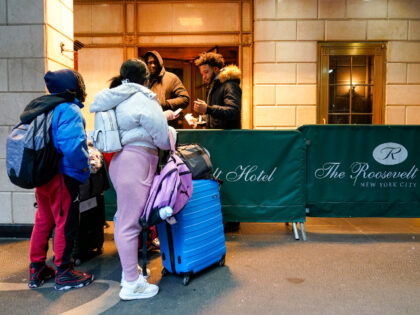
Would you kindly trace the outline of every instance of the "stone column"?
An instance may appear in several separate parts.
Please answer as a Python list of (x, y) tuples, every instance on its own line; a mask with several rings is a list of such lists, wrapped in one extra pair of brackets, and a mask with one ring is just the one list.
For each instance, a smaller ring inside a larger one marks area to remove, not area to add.
[(21, 189), (11, 184), (6, 173), (6, 155), (5, 148), (7, 135), (13, 126), (18, 123), (20, 114), (25, 106), (33, 99), (45, 93), (43, 76), (48, 69), (73, 68), (73, 52), (61, 52), (60, 43), (63, 42), (66, 49), (73, 50), (73, 1), (69, 0), (0, 0), (0, 139), (0, 224), (33, 224), (36, 209), (34, 208), (35, 196), (34, 191)]

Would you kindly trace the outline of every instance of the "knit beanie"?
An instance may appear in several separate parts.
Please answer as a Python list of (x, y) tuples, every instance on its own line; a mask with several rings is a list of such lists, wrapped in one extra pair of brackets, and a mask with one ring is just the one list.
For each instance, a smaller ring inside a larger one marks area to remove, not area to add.
[(63, 92), (67, 90), (74, 91), (78, 91), (79, 87), (78, 81), (73, 71), (69, 69), (64, 69), (60, 70), (54, 71), (49, 71), (45, 74), (44, 79), (49, 92), (52, 93), (59, 93)]

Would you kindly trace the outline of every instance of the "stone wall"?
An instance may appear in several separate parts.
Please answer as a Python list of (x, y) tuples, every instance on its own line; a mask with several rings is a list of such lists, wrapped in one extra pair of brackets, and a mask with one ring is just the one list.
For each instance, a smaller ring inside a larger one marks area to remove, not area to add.
[[(385, 124), (420, 124), (420, 1), (404, 0), (254, 0), (254, 24), (248, 18), (251, 7), (249, 1), (241, 1), (242, 23), (241, 32), (228, 32), (222, 28), (224, 36), (205, 32), (209, 22), (203, 23), (204, 29), (179, 29), (180, 20), (172, 21), (172, 28), (156, 35), (153, 30), (168, 27), (166, 15), (174, 18), (173, 12), (186, 12), (181, 3), (175, 1), (163, 11), (156, 7), (157, 2), (129, 2), (123, 11), (115, 11), (107, 7), (90, 3), (75, 18), (83, 42), (97, 48), (87, 48), (80, 51), (79, 57), (80, 70), (88, 82), (98, 82), (91, 89), (95, 91), (106, 86), (108, 80), (122, 60), (136, 55), (136, 46), (146, 44), (166, 45), (175, 42), (187, 45), (201, 45), (211, 43), (237, 44), (242, 47), (241, 64), (245, 84), (244, 103), (253, 95), (245, 120), (252, 122), (251, 128), (264, 129), (294, 128), (304, 124), (317, 123), (318, 100), (317, 71), (318, 60), (317, 41), (387, 41), (387, 51), (385, 101)], [(17, 188), (9, 183), (5, 168), (5, 140), (12, 126), (17, 123), (19, 115), (26, 104), (34, 98), (45, 93), (43, 78), (45, 71), (73, 67), (73, 0), (0, 0), (0, 174), (0, 223), (33, 223), (35, 211), (34, 206), (34, 192)], [(154, 9), (162, 13), (161, 20), (150, 20), (151, 15), (141, 15)], [(218, 32), (220, 27), (235, 27), (227, 23), (215, 23), (211, 26)], [(203, 21), (214, 21), (214, 14), (202, 15)], [(194, 5), (187, 3), (191, 16), (195, 16)], [(195, 6), (214, 6), (214, 3), (200, 3), (196, 1)], [(126, 24), (115, 17), (126, 17)], [(230, 6), (238, 6), (239, 2), (233, 0)], [(101, 35), (101, 27), (106, 31), (106, 36)], [(65, 51), (61, 50), (60, 43), (64, 44)], [(144, 6), (155, 6), (144, 10)]]
[(60, 42), (64, 42), (67, 49), (73, 49), (73, 4), (71, 0), (0, 0), (0, 149), (0, 224), (20, 224), (33, 223), (36, 209), (34, 208), (35, 196), (34, 191), (21, 189), (11, 184), (6, 173), (5, 153), (6, 137), (13, 126), (18, 122), (20, 114), (25, 106), (33, 99), (45, 93), (43, 77), (46, 69), (73, 68), (73, 54), (61, 54)]
[(279, 129), (317, 123), (318, 104), (317, 99), (317, 66), (318, 58), (317, 41), (387, 41), (387, 69), (385, 95), (385, 124), (420, 124), (420, 1), (402, 0), (373, 0), (369, 1), (355, 0), (255, 0), (254, 29), (255, 56), (254, 61), (254, 127), (260, 129)]

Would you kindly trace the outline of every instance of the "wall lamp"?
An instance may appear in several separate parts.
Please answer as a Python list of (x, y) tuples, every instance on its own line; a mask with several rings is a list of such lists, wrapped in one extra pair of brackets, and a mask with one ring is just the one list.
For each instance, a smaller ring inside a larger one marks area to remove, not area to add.
[(71, 49), (66, 48), (64, 43), (62, 42), (60, 42), (60, 46), (61, 54), (63, 54), (65, 52), (74, 52), (79, 50), (85, 46), (83, 43), (77, 40), (74, 41), (73, 50)]
[(65, 43), (61, 42), (60, 43), (60, 53), (65, 57), (73, 61), (74, 59), (71, 57), (63, 53), (72, 53), (76, 52), (85, 46), (84, 45), (84, 44), (77, 40), (75, 40), (73, 45), (73, 49), (69, 49), (65, 47)]

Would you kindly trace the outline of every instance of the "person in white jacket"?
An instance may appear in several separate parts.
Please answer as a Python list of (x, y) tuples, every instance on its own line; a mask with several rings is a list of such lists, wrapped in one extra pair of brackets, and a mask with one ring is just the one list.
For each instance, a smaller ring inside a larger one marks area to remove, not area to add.
[(148, 298), (155, 296), (159, 290), (158, 286), (147, 282), (145, 278), (138, 273), (138, 237), (141, 230), (139, 219), (144, 210), (145, 205), (158, 164), (158, 148), (165, 150), (170, 148), (167, 117), (163, 112), (156, 98), (156, 94), (143, 86), (148, 78), (149, 72), (145, 63), (137, 59), (129, 59), (122, 64), (119, 76), (112, 79), (113, 88), (105, 89), (98, 93), (90, 107), (90, 112), (106, 111), (114, 107), (120, 131), (121, 141), (123, 149), (114, 156), (109, 168), (110, 176), (117, 195), (117, 212), (114, 219), (115, 224), (114, 237), (120, 258), (123, 272), (122, 287), (119, 295), (122, 300), (128, 300)]

